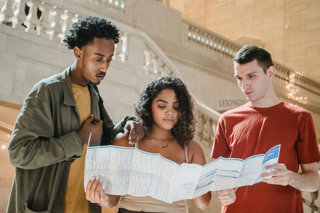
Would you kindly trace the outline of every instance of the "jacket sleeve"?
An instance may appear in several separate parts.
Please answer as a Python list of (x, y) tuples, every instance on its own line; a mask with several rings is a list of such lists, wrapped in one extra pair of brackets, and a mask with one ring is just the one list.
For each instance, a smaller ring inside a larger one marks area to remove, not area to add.
[[(103, 130), (104, 128), (103, 134), (101, 138), (101, 145), (110, 145), (112, 144), (115, 137), (119, 132), (123, 132), (124, 131), (124, 127), (127, 121), (130, 120), (135, 120), (135, 118), (133, 117), (129, 117), (127, 116), (120, 121), (120, 122), (115, 125), (114, 126), (113, 122), (109, 116), (103, 105), (103, 102), (101, 101), (99, 104), (100, 114), (101, 118), (103, 121)], [(102, 100), (101, 98), (99, 99)]]
[(124, 132), (124, 127), (127, 121), (131, 120), (135, 120), (135, 118), (134, 117), (130, 117), (126, 116), (113, 127), (113, 131), (115, 136), (120, 132)]
[(24, 169), (34, 169), (51, 165), (74, 158), (81, 157), (83, 146), (81, 140), (76, 131), (71, 131), (58, 137), (54, 137), (56, 125), (53, 119), (51, 104), (49, 100), (48, 95), (42, 96), (35, 92), (31, 92), (26, 99), (16, 122), (12, 135), (8, 150), (10, 160), (13, 166)]

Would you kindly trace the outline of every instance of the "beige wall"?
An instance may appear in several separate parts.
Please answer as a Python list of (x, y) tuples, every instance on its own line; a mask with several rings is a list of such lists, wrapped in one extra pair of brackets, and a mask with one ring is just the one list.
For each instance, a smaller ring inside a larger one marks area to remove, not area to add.
[(320, 0), (314, 0), (303, 1), (299, 0), (272, 0), (268, 1), (258, 0), (200, 0), (196, 1), (188, 0), (170, 0), (169, 4), (176, 9), (182, 11), (182, 16), (192, 21), (208, 28), (231, 39), (243, 43), (252, 43), (263, 46), (271, 52), (275, 61), (277, 61), (296, 71), (301, 73), (320, 82), (320, 72), (318, 68), (320, 64)]

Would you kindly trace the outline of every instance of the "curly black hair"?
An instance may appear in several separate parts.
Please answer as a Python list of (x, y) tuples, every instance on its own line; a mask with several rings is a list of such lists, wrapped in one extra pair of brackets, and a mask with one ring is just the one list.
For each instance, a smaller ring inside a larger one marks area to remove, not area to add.
[(179, 103), (179, 111), (181, 115), (180, 119), (172, 129), (171, 132), (173, 136), (182, 147), (186, 144), (193, 138), (195, 130), (195, 123), (193, 113), (193, 103), (191, 99), (190, 95), (181, 79), (173, 77), (160, 77), (150, 82), (143, 91), (136, 105), (135, 109), (138, 119), (142, 124), (145, 130), (146, 136), (147, 138), (150, 134), (153, 123), (152, 110), (152, 102), (163, 89), (170, 89), (174, 90)]
[(115, 44), (119, 42), (119, 32), (116, 26), (109, 21), (104, 18), (102, 18), (94, 16), (86, 16), (77, 21), (77, 22), (73, 23), (72, 27), (67, 35), (63, 41), (68, 48), (68, 49), (72, 49), (76, 46), (80, 48), (84, 46), (93, 40), (93, 38), (103, 38), (110, 39), (114, 40)]

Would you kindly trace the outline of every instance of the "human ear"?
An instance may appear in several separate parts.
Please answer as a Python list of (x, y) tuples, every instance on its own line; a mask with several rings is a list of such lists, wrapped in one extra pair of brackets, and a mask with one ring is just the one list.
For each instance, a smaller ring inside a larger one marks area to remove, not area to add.
[(274, 66), (270, 66), (266, 71), (267, 75), (271, 78), (273, 78), (273, 77), (275, 73), (275, 67)]
[(82, 50), (77, 46), (75, 46), (73, 50), (74, 50), (74, 54), (77, 59), (79, 60), (81, 58)]

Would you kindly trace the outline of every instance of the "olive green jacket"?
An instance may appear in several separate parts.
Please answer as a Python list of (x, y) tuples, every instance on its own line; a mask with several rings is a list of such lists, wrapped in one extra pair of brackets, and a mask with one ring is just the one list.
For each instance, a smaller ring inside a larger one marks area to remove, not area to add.
[[(64, 204), (65, 192), (70, 165), (73, 159), (81, 157), (83, 149), (83, 145), (77, 133), (80, 128), (80, 120), (74, 97), (72, 91), (70, 78), (71, 68), (67, 68), (64, 72), (45, 79), (36, 84), (32, 89), (26, 98), (13, 130), (9, 148), (9, 157), (12, 164), (15, 168), (15, 175), (7, 209), (7, 213), (24, 212), (43, 212), (62, 213), (64, 210)], [(103, 107), (102, 98), (100, 101), (100, 110), (99, 107), (99, 95), (93, 84), (88, 85), (91, 96), (91, 112), (94, 116), (103, 120), (104, 132), (108, 134), (103, 144), (111, 144), (115, 134), (124, 129), (122, 127), (128, 118), (125, 118), (122, 122), (115, 126)], [(101, 212), (100, 207), (97, 205), (90, 204), (90, 212)], [(102, 141), (91, 142), (89, 146), (96, 145), (100, 145)], [(100, 113), (101, 109), (103, 112), (101, 117)]]

